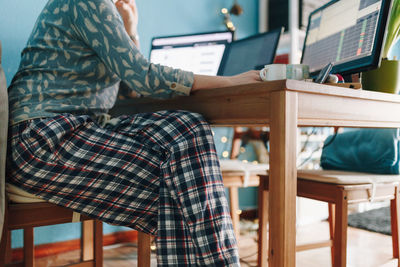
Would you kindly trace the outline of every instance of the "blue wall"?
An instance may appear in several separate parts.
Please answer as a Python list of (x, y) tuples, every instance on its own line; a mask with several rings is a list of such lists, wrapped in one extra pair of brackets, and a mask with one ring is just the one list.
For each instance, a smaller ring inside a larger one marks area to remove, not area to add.
[(388, 56), (389, 59), (392, 59), (396, 58), (396, 60), (400, 60), (400, 37), (393, 45), (393, 47), (392, 47)]
[[(174, 0), (170, 1), (154, 0), (141, 0), (137, 2), (139, 12), (140, 20), (138, 29), (141, 41), (141, 48), (142, 52), (145, 56), (149, 56), (150, 41), (153, 36), (169, 35), (211, 31), (224, 30), (223, 19), (220, 11), (222, 7), (230, 7), (233, 1), (231, 0), (204, 0), (200, 1), (192, 0)], [(0, 39), (3, 44), (3, 63), (5, 70), (8, 84), (18, 67), (21, 52), (31, 31), (37, 16), (47, 1), (48, 0), (20, 0), (16, 1), (0, 0)], [(258, 27), (258, 0), (239, 0), (245, 11), (240, 17), (233, 17), (233, 21), (237, 27), (237, 37), (242, 38), (257, 33)]]
[[(139, 31), (141, 42), (141, 50), (144, 55), (148, 57), (151, 38), (155, 36), (181, 34), (200, 32), (224, 30), (223, 19), (220, 11), (222, 7), (230, 7), (234, 0), (173, 0), (169, 1), (157, 0), (138, 0), (137, 3), (140, 14)], [(32, 29), (37, 16), (48, 0), (0, 0), (0, 39), (3, 45), (3, 65), (9, 84), (18, 67), (20, 59), (20, 54)], [(239, 0), (239, 4), (244, 8), (244, 13), (239, 17), (232, 17), (237, 29), (237, 37), (242, 38), (257, 33), (258, 17), (258, 0)], [(72, 239), (78, 238), (80, 233), (80, 224), (69, 224), (46, 227), (35, 228), (35, 243), (39, 244)], [(219, 141), (222, 137), (231, 135), (231, 129), (225, 128), (217, 128), (215, 134), (217, 148), (220, 154), (229, 147)], [(248, 193), (249, 197), (243, 197), (240, 204), (242, 208), (253, 207), (256, 202), (256, 196)], [(13, 231), (13, 247), (20, 247), (23, 242), (21, 231)], [(104, 229), (105, 233), (125, 230), (127, 228), (105, 225)]]

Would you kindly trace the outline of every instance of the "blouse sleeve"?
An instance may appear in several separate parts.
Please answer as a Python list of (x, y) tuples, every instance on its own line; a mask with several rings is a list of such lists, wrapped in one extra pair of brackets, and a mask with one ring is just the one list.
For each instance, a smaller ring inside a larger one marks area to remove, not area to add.
[(116, 8), (111, 0), (70, 0), (71, 7), (70, 10), (71, 22), (74, 30), (88, 46), (92, 48), (105, 65), (132, 89), (141, 95), (167, 98), (176, 95), (189, 95), (193, 83), (194, 76), (193, 73), (156, 64), (149, 63), (139, 51), (134, 44), (126, 32), (121, 18)]

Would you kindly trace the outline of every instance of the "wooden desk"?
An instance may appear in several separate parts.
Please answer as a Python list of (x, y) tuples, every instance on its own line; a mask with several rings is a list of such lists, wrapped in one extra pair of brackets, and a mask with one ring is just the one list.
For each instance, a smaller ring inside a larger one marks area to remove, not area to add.
[[(269, 215), (270, 233), (268, 257), (270, 266), (277, 267), (295, 267), (295, 247), (296, 231), (295, 227), (296, 213), (296, 142), (298, 126), (334, 126), (357, 127), (400, 127), (400, 95), (381, 93), (330, 86), (291, 80), (267, 82), (232, 87), (199, 91), (192, 96), (175, 98), (171, 100), (163, 100), (137, 99), (120, 102), (117, 107), (111, 111), (112, 115), (130, 114), (142, 112), (152, 112), (165, 109), (182, 109), (200, 113), (213, 125), (224, 125), (228, 126), (237, 125), (269, 125), (270, 129), (270, 206)], [(265, 218), (260, 218), (259, 250), (265, 253), (259, 253), (259, 266), (267, 266), (267, 223)], [(260, 205), (259, 209), (264, 209), (264, 205)]]

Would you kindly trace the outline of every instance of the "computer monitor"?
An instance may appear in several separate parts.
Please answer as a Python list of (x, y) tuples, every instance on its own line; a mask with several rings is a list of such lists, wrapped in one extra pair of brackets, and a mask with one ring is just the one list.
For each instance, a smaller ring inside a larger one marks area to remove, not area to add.
[(279, 42), (280, 36), (283, 30), (282, 27), (268, 32), (259, 34), (258, 34), (230, 43), (224, 54), (220, 67), (218, 71), (218, 75), (227, 76), (235, 75), (244, 72), (251, 70), (259, 70), (268, 64), (272, 64), (275, 57), (277, 47)]
[(379, 66), (389, 12), (391, 4), (391, 0), (334, 0), (314, 11), (310, 15), (302, 56), (302, 63), (310, 66), (310, 76), (316, 76), (322, 68), (331, 62), (333, 65), (332, 73), (344, 74), (345, 75), (373, 69)]
[(213, 32), (184, 35), (154, 37), (151, 43), (150, 62), (190, 71), (196, 74), (209, 75), (216, 75), (218, 70), (227, 44), (231, 42), (233, 38), (232, 32)]

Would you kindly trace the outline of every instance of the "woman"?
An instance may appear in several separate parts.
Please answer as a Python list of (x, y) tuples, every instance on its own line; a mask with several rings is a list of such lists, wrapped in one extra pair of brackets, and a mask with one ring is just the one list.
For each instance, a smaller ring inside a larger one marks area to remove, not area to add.
[(70, 208), (78, 212), (112, 224), (127, 226), (156, 236), (158, 266), (239, 266), (236, 241), (233, 233), (216, 153), (210, 127), (199, 114), (182, 111), (167, 111), (108, 119), (104, 114), (114, 105), (120, 80), (124, 82), (132, 91), (141, 95), (165, 98), (177, 95), (186, 95), (198, 90), (260, 81), (257, 71), (230, 77), (214, 77), (194, 75), (188, 72), (149, 63), (139, 52), (136, 32), (138, 15), (134, 0), (121, 0), (114, 3), (110, 0), (50, 0), (38, 18), (26, 47), (23, 51), (20, 67), (9, 88), (10, 113), (9, 164), (9, 181), (50, 202)]

